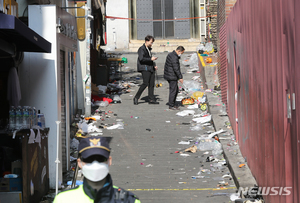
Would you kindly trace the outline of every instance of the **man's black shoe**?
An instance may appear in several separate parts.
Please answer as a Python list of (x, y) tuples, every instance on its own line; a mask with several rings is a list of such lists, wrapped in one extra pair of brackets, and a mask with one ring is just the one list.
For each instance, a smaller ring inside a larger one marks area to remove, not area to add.
[(149, 103), (150, 104), (158, 104), (160, 103), (154, 100), (150, 100)]
[(179, 110), (181, 109), (177, 106), (175, 106), (171, 107), (170, 105), (169, 109), (172, 110)]
[(138, 105), (138, 100), (139, 99), (135, 98), (133, 100), (134, 105)]

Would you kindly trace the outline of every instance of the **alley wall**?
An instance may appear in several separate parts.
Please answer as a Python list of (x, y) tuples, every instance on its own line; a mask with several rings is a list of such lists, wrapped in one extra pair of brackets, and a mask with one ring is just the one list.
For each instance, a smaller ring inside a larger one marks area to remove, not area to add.
[(220, 58), (225, 59), (221, 65), (221, 77), (226, 79), (221, 81), (221, 87), (228, 89), (222, 90), (222, 98), (227, 107), (232, 126), (241, 149), (242, 153), (258, 183), (262, 187), (291, 187), (291, 195), (264, 195), (265, 202), (280, 203), (300, 202), (300, 178), (299, 173), (300, 159), (300, 138), (299, 125), (300, 113), (298, 109), (300, 102), (300, 90), (299, 85), (300, 71), (297, 66), (300, 62), (299, 56), (300, 52), (300, 28), (300, 13), (295, 10), (300, 7), (300, 2), (295, 0), (288, 1), (276, 0), (268, 0), (264, 1), (256, 0), (237, 1), (220, 32), (220, 47), (224, 47), (220, 53)]

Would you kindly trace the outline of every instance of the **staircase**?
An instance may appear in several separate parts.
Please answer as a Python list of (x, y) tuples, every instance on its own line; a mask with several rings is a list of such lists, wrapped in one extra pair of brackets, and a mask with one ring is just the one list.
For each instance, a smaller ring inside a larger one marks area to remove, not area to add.
[[(200, 40), (198, 39), (172, 39), (168, 40), (155, 40), (155, 41), (152, 46), (152, 52), (170, 52), (174, 50), (179, 46), (183, 46), (184, 47), (186, 52), (196, 52), (196, 47), (200, 44)], [(129, 47), (129, 52), (137, 52), (138, 48), (146, 41), (143, 40), (130, 40)]]

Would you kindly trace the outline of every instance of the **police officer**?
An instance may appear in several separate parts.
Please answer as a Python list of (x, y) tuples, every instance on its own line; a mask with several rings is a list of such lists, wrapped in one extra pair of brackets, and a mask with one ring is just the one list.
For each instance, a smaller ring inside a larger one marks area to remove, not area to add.
[(78, 165), (81, 169), (84, 176), (83, 184), (75, 188), (64, 191), (58, 194), (55, 198), (53, 203), (116, 203), (120, 202), (125, 203), (140, 203), (140, 200), (132, 193), (124, 190), (124, 189), (114, 186), (113, 185), (112, 179), (109, 173), (109, 166), (111, 165), (112, 161), (110, 154), (109, 142), (111, 141), (112, 137), (100, 137), (91, 137), (82, 139), (78, 147), (79, 157), (77, 160), (78, 161)]

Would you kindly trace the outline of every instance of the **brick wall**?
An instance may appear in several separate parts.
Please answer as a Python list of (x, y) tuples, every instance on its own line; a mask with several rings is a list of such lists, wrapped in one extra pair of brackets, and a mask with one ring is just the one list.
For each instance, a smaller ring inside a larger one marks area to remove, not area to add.
[[(225, 79), (220, 76), (221, 73), (221, 64), (222, 62), (220, 54), (221, 50), (220, 39), (220, 31), (221, 27), (225, 24), (226, 18), (225, 5), (226, 7), (226, 0), (219, 0), (218, 3), (218, 9), (217, 26), (217, 49), (218, 53), (217, 58), (218, 66), (217, 64), (218, 70), (218, 74), (220, 83), (223, 84), (221, 80)], [(224, 64), (224, 59), (223, 62)]]
[[(225, 24), (226, 20), (230, 13), (237, 0), (218, 0), (217, 13), (218, 13), (217, 22), (217, 32), (216, 34), (217, 38), (217, 42), (218, 58), (217, 56), (218, 62), (218, 69), (219, 79), (222, 80), (222, 78), (220, 74), (221, 72), (221, 66), (223, 66), (227, 64), (221, 64), (220, 51), (220, 31), (221, 27)], [(227, 35), (225, 34), (223, 33), (223, 35)], [(224, 59), (223, 62), (224, 63)]]
[[(214, 0), (208, 0), (207, 3), (207, 16), (211, 16), (210, 19), (210, 27), (209, 29), (208, 19), (207, 22), (207, 41), (211, 41), (216, 49), (217, 45), (217, 26), (218, 28), (217, 24), (218, 6), (218, 1)], [(212, 35), (209, 35), (209, 31), (210, 33)]]
[(225, 8), (226, 18), (227, 18), (231, 11), (237, 0), (225, 0)]

